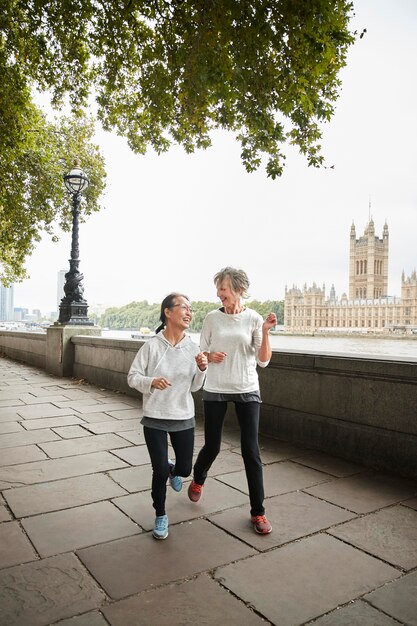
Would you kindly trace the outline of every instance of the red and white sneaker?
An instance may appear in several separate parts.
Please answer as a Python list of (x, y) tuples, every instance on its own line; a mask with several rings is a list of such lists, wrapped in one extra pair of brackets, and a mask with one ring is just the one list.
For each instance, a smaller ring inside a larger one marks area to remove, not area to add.
[(192, 480), (188, 488), (188, 495), (189, 499), (193, 502), (198, 502), (200, 498), (202, 493), (203, 485), (198, 484), (193, 481), (195, 480)]
[(272, 531), (272, 527), (265, 515), (260, 515), (256, 516), (251, 516), (251, 521), (253, 525), (255, 531), (260, 534), (268, 534)]

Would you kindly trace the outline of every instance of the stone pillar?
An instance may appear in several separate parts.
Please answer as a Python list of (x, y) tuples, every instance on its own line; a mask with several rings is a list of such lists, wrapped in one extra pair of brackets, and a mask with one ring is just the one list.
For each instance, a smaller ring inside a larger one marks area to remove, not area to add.
[(97, 326), (86, 326), (64, 325), (57, 324), (47, 328), (46, 357), (46, 371), (54, 375), (64, 377), (69, 377), (73, 375), (74, 356), (75, 352), (74, 345), (71, 340), (72, 336), (79, 335), (90, 335), (101, 336), (101, 329)]

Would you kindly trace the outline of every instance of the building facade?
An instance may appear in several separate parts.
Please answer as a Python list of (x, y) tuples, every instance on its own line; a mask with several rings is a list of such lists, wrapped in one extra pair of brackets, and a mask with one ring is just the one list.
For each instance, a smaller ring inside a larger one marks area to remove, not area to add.
[(388, 261), (389, 231), (386, 222), (383, 228), (382, 239), (375, 235), (374, 223), (371, 218), (363, 235), (357, 239), (355, 227), (352, 223), (350, 235), (349, 276), (349, 297), (344, 293), (339, 300), (336, 296), (333, 285), (327, 298), (324, 286), (320, 288), (314, 283), (312, 287), (305, 285), (302, 290), (295, 287), (285, 290), (284, 325), (286, 331), (305, 334), (333, 332), (361, 332), (407, 334), (417, 333), (417, 275), (415, 270), (407, 278), (403, 272), (401, 279), (401, 297), (388, 296)]
[(0, 321), (14, 321), (14, 290), (13, 285), (6, 287), (0, 283)]

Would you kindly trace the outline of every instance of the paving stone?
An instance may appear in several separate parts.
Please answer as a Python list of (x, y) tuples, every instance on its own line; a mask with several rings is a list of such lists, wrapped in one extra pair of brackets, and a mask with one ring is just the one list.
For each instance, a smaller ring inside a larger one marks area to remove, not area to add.
[(232, 450), (221, 450), (209, 471), (209, 475), (214, 477), (219, 475), (226, 474), (230, 472), (240, 472), (244, 466), (242, 457), (238, 454), (233, 453)]
[[(171, 526), (169, 537), (166, 541), (157, 541), (148, 533), (76, 551), (79, 557), (102, 587), (107, 591), (111, 598), (119, 599), (152, 587), (168, 583), (206, 571), (223, 564), (252, 555), (254, 550), (226, 534), (205, 520), (199, 520), (189, 523)], [(198, 549), (186, 550), (185, 546), (198, 546)]]
[(105, 596), (96, 583), (72, 553), (59, 556), (6, 569), (0, 572), (0, 626), (46, 626), (56, 621), (77, 614), (97, 608), (104, 602)]
[(343, 524), (329, 531), (333, 535), (392, 564), (408, 570), (417, 566), (417, 512), (409, 508), (397, 505)]
[(59, 439), (58, 435), (49, 429), (42, 429), (40, 430), (31, 432), (25, 431), (0, 435), (0, 448), (13, 448), (33, 444), (37, 444), (42, 442), (55, 441)]
[(92, 413), (89, 413), (80, 415), (80, 416), (84, 422), (88, 423), (92, 423), (107, 422), (114, 419), (115, 423), (116, 422), (115, 418), (111, 418), (110, 416), (105, 413), (101, 412), (96, 412)]
[(74, 415), (74, 410), (69, 408), (65, 409), (61, 409), (49, 403), (41, 404), (43, 403), (34, 405), (22, 407), (17, 407), (17, 412), (22, 418), (27, 420), (48, 417), (54, 417), (70, 415)]
[[(137, 431), (142, 430), (139, 419), (119, 420), (115, 419), (109, 422), (108, 421), (97, 423), (89, 424), (84, 426), (91, 432), (95, 434), (110, 433), (118, 432), (123, 431)], [(144, 438), (142, 435), (142, 439), (144, 443)]]
[(47, 403), (51, 403), (57, 406), (60, 401), (64, 401), (66, 400), (65, 396), (61, 395), (52, 395), (39, 397), (31, 394), (22, 394), (20, 397), (26, 405), (30, 405)]
[(398, 622), (370, 606), (365, 602), (360, 600), (336, 610), (317, 620), (310, 622), (311, 626), (394, 626), (398, 626)]
[(259, 444), (261, 456), (263, 463), (275, 462), (277, 461), (288, 460), (306, 453), (306, 450), (290, 443), (270, 438), (263, 436), (259, 436)]
[(125, 495), (126, 491), (104, 474), (93, 474), (89, 475), (71, 478), (50, 482), (41, 483), (33, 486), (16, 488), (7, 490), (4, 494), (6, 501), (17, 518), (75, 507), (119, 496)]
[(5, 568), (34, 560), (38, 558), (36, 552), (17, 521), (12, 521), (0, 524), (0, 568)]
[(236, 447), (240, 446), (240, 439), (241, 435), (239, 429), (230, 430), (224, 429), (222, 435), (222, 441), (228, 444), (232, 447)]
[(0, 488), (14, 487), (33, 484), (99, 472), (107, 471), (124, 467), (127, 465), (108, 452), (98, 452), (91, 454), (65, 458), (41, 461), (0, 468)]
[(13, 407), (21, 405), (23, 405), (23, 404), (22, 400), (18, 399), (0, 399), (0, 407)]
[(81, 437), (87, 437), (92, 434), (82, 426), (75, 425), (73, 426), (53, 427), (53, 431), (58, 434), (61, 438), (66, 439), (75, 439)]
[(47, 443), (39, 445), (50, 458), (59, 458), (76, 455), (81, 455), (104, 450), (108, 450), (112, 448), (124, 447), (128, 445), (125, 440), (113, 434), (106, 434), (102, 435), (92, 436), (80, 439), (72, 440), (63, 440), (56, 442)]
[(101, 609), (112, 626), (147, 626), (154, 624), (161, 626), (173, 626), (173, 624), (215, 626), (224, 623), (228, 626), (260, 626), (266, 622), (205, 574), (193, 580), (172, 584), (123, 600), (114, 603)]
[(354, 514), (333, 505), (329, 504), (300, 492), (295, 492), (266, 499), (264, 503), (267, 517), (271, 524), (273, 529), (272, 533), (265, 535), (260, 535), (254, 532), (250, 519), (248, 506), (231, 509), (215, 515), (210, 516), (210, 521), (259, 550), (266, 550), (289, 542), (330, 527), (352, 518)]
[(109, 415), (119, 420), (135, 419), (139, 421), (143, 417), (143, 413), (142, 409), (138, 407), (132, 408), (122, 410), (112, 411), (108, 411)]
[(124, 489), (131, 493), (149, 489), (151, 485), (152, 475), (152, 468), (150, 464), (116, 470), (109, 472), (109, 476)]
[(311, 452), (296, 459), (296, 462), (301, 464), (318, 470), (337, 477), (342, 477), (354, 475), (366, 471), (363, 466), (350, 462), (340, 458), (331, 456), (320, 452)]
[(2, 407), (4, 408), (0, 408), (0, 423), (9, 422), (21, 421), (22, 418), (20, 416), (17, 412), (18, 407)]
[(24, 430), (20, 423), (12, 421), (6, 421), (8, 422), (4, 422), (0, 423), (0, 434), (11, 433), (16, 432), (20, 432)]
[(81, 389), (72, 387), (68, 388), (62, 387), (57, 387), (57, 391), (58, 389), (66, 399), (71, 400), (94, 399), (99, 396), (103, 394), (95, 392), (91, 393), (88, 389)]
[(132, 465), (141, 465), (150, 463), (150, 459), (147, 447), (146, 445), (141, 445), (137, 446), (132, 446), (119, 449), (111, 450), (114, 454), (128, 463)]
[(122, 437), (131, 443), (135, 445), (142, 445), (146, 442), (145, 441), (142, 429), (137, 431), (124, 431), (118, 432), (118, 435)]
[(20, 447), (2, 449), (0, 455), (0, 467), (19, 464), (39, 460), (47, 459), (46, 454), (34, 445), (28, 445), (26, 446), (18, 446)]
[(87, 414), (97, 412), (104, 412), (106, 413), (112, 411), (116, 411), (125, 409), (126, 410), (132, 408), (128, 404), (121, 402), (115, 402), (113, 403), (103, 404), (98, 404), (95, 406), (83, 406), (76, 409), (82, 414)]
[(60, 395), (66, 396), (66, 394), (61, 387), (58, 387), (54, 385), (42, 387), (29, 387), (28, 392), (34, 396), (39, 398), (44, 399), (48, 398), (49, 396), (56, 395), (56, 391)]
[[(290, 461), (285, 461), (267, 465), (263, 469), (265, 493), (267, 497), (301, 489), (329, 480), (329, 476), (315, 470), (301, 466)], [(218, 475), (216, 478), (248, 494), (247, 481), (245, 471), (243, 471), (228, 474)]]
[[(167, 489), (166, 509), (171, 523), (176, 523), (208, 515), (215, 512), (237, 506), (246, 503), (246, 518), (249, 514), (249, 503), (246, 495), (212, 479), (208, 479), (205, 484), (203, 496), (198, 503), (194, 503), (189, 500), (187, 494), (188, 483), (184, 485), (180, 493), (174, 492), (168, 485)], [(142, 527), (150, 531), (154, 524), (155, 514), (152, 503), (150, 490), (116, 498), (113, 502), (130, 517)]]
[(51, 626), (108, 626), (108, 622), (99, 611), (93, 611), (85, 614), (56, 622)]
[(48, 513), (23, 519), (21, 523), (41, 557), (45, 557), (108, 541), (135, 534), (140, 533), (141, 529), (109, 502), (99, 502), (58, 512)]
[[(196, 430), (195, 434), (194, 443), (194, 450), (195, 454), (199, 454), (198, 453), (203, 446), (204, 444), (204, 433), (200, 433)], [(221, 450), (232, 449), (229, 443), (222, 441), (221, 444), (220, 448)], [(240, 447), (239, 449), (239, 454), (240, 452)]]
[(408, 626), (417, 626), (417, 570), (400, 578), (366, 595), (364, 599), (370, 603), (376, 608), (388, 614), (402, 623)]
[[(300, 541), (218, 569), (214, 577), (245, 602), (249, 602), (256, 610), (273, 623), (282, 626), (294, 626), (316, 618), (335, 608), (400, 575), (397, 570), (325, 534), (319, 534)], [(261, 572), (262, 575), (254, 576), (253, 572)]]
[(417, 510), (417, 498), (411, 498), (413, 499), (409, 499), (402, 502), (401, 504), (411, 508), (415, 510)]
[(14, 398), (15, 397), (19, 399), (22, 394), (31, 392), (31, 386), (23, 381), (23, 380), (18, 383), (13, 382), (10, 380), (8, 385), (3, 387), (1, 391), (2, 394), (1, 398), (6, 398), (10, 397), (9, 392), (15, 394)]
[(57, 407), (62, 408), (70, 408), (78, 412), (78, 407), (93, 406), (97, 406), (97, 400), (92, 398), (87, 397), (82, 399), (74, 400), (66, 399), (64, 398), (60, 401), (55, 403)]
[[(15, 400), (19, 401), (21, 397), (21, 392), (20, 392), (14, 388), (10, 388), (6, 389), (2, 388), (1, 390), (0, 388), (0, 401), (4, 401)], [(10, 406), (8, 405), (3, 405), (6, 406)], [(12, 406), (14, 405), (9, 405)]]
[(10, 521), (12, 518), (11, 514), (10, 513), (6, 508), (5, 506), (0, 505), (0, 522)]
[(310, 493), (335, 504), (344, 507), (357, 513), (368, 513), (389, 505), (394, 504), (414, 495), (417, 493), (417, 483), (409, 480), (375, 472), (368, 472), (355, 476), (342, 478), (320, 485), (305, 490)]
[(23, 423), (24, 429), (29, 431), (34, 430), (48, 428), (53, 428), (57, 426), (75, 425), (83, 423), (81, 419), (71, 415), (72, 416), (62, 416), (58, 417), (42, 418), (29, 420), (25, 420)]

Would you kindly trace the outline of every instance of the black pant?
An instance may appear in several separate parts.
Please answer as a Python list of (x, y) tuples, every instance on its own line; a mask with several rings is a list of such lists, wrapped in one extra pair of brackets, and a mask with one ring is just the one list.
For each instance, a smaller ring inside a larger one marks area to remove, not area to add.
[[(168, 451), (168, 442), (167, 437), (168, 433), (164, 430), (160, 430), (144, 426), (144, 436), (151, 460), (153, 472), (152, 479), (152, 489), (151, 493), (154, 507), (157, 516), (165, 515), (166, 484), (169, 476)], [(169, 433), (171, 443), (174, 449), (175, 455), (175, 465), (173, 469), (173, 474), (179, 476), (186, 477), (190, 475), (192, 468), (192, 460), (194, 444), (194, 428)]]
[[(251, 515), (263, 515), (265, 511), (263, 505), (264, 495), (262, 463), (260, 458), (258, 440), (260, 405), (256, 402), (234, 402), (241, 433), (241, 451), (244, 463), (248, 485), (251, 508)], [(227, 401), (204, 401), (205, 423), (205, 443), (198, 455), (194, 468), (194, 479), (197, 484), (204, 484), (209, 469), (220, 451), (222, 433), (224, 420), (227, 409)]]

